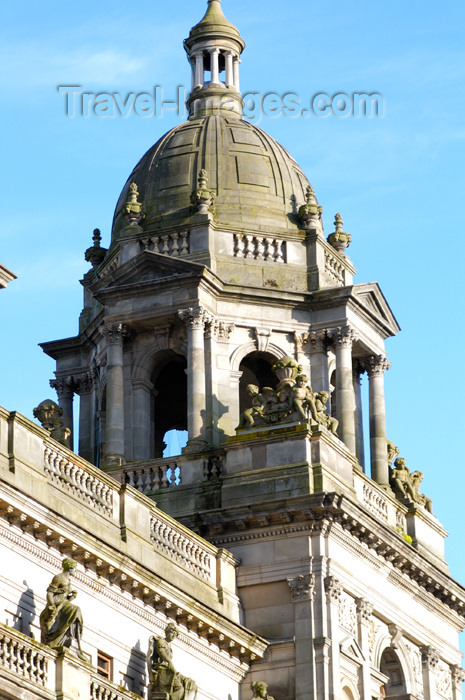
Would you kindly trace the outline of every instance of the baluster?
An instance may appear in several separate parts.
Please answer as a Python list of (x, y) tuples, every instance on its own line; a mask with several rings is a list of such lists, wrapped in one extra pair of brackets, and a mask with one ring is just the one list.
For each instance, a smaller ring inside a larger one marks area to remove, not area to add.
[(187, 231), (181, 233), (181, 255), (188, 254), (189, 250), (188, 249), (188, 232)]
[(155, 236), (152, 240), (153, 240), (153, 248), (154, 252), (159, 253), (159, 244), (160, 240), (159, 236)]
[(243, 257), (243, 238), (241, 234), (235, 232), (234, 237), (234, 256), (237, 257)]
[(141, 474), (141, 480), (139, 489), (142, 493), (146, 493), (147, 480), (147, 476), (145, 471), (146, 470), (142, 469)]
[(283, 252), (282, 248), (283, 246), (283, 242), (277, 239), (275, 239), (276, 252), (275, 256), (275, 260), (278, 264), (284, 262), (283, 256)]
[(256, 248), (256, 253), (255, 258), (258, 259), (263, 259), (264, 255), (265, 246), (264, 245), (264, 240), (262, 237), (256, 238), (257, 243)]
[(271, 238), (266, 238), (265, 241), (265, 260), (269, 262), (269, 261), (273, 261), (273, 255), (272, 242), (273, 242)]
[(142, 238), (140, 242), (143, 251), (144, 251), (148, 250), (149, 246), (150, 239), (148, 238)]
[(178, 233), (174, 233), (171, 235), (172, 245), (172, 256), (175, 257), (179, 256), (179, 247), (178, 243), (179, 235)]
[(161, 237), (162, 239), (163, 245), (162, 250), (162, 254), (167, 255), (169, 254), (169, 236), (166, 234)]
[(149, 491), (154, 491), (155, 475), (153, 468), (151, 467), (149, 471), (149, 477), (148, 481)]
[(254, 257), (254, 247), (253, 240), (254, 240), (252, 235), (246, 235), (245, 238), (246, 242), (245, 253), (245, 258), (250, 258)]
[(165, 464), (164, 466), (163, 464), (161, 468), (162, 472), (162, 479), (161, 488), (167, 488), (169, 484), (168, 481), (167, 476), (167, 472), (169, 465)]

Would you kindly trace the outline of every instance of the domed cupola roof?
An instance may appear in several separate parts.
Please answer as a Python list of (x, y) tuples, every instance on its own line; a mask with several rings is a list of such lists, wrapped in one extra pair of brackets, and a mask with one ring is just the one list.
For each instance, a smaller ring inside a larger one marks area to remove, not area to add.
[(205, 15), (201, 21), (191, 29), (189, 37), (186, 41), (187, 46), (200, 38), (212, 37), (214, 38), (222, 35), (237, 39), (243, 42), (240, 38), (240, 33), (238, 29), (228, 21), (223, 12), (220, 0), (208, 0), (208, 7)]
[[(192, 70), (192, 89), (188, 100), (189, 120), (167, 133), (144, 155), (131, 174), (120, 196), (115, 213), (112, 235), (112, 245), (121, 238), (168, 233), (173, 230), (189, 229), (196, 211), (191, 199), (198, 187), (199, 177), (207, 178), (210, 199), (209, 210), (214, 226), (247, 235), (254, 232), (296, 237), (302, 224), (298, 217), (300, 206), (305, 205), (308, 180), (296, 162), (281, 145), (259, 128), (242, 120), (242, 98), (239, 85), (240, 56), (245, 45), (237, 28), (226, 19), (219, 0), (209, 0), (205, 16), (191, 31), (184, 44)], [(141, 219), (139, 228), (127, 229), (128, 210), (141, 205), (141, 213), (133, 212)], [(136, 188), (131, 196), (130, 185)]]

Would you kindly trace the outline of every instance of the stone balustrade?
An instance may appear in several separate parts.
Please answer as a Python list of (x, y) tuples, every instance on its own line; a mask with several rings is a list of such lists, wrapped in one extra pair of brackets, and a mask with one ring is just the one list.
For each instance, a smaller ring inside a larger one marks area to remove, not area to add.
[(40, 686), (44, 688), (48, 686), (49, 668), (49, 660), (53, 655), (42, 646), (15, 630), (2, 625), (0, 627), (0, 667), (16, 675)]
[(173, 232), (168, 234), (158, 235), (150, 237), (146, 237), (141, 240), (141, 246), (142, 250), (150, 250), (157, 253), (177, 257), (189, 254), (189, 231), (179, 233)]
[(286, 242), (277, 238), (236, 233), (234, 236), (234, 255), (239, 258), (261, 260), (267, 262), (283, 263), (286, 262)]
[(169, 557), (177, 562), (184, 568), (204, 579), (213, 581), (212, 576), (215, 571), (215, 548), (202, 540), (194, 538), (191, 532), (186, 530), (174, 521), (165, 517), (162, 511), (157, 510), (151, 514), (150, 523), (150, 537), (153, 543)]
[[(148, 494), (154, 491), (179, 485), (182, 481), (181, 465), (176, 462), (168, 461), (170, 462), (152, 463), (130, 467), (121, 470), (121, 481), (128, 484), (142, 493)], [(118, 475), (113, 473), (114, 477), (118, 479)]]
[(53, 483), (72, 493), (75, 497), (109, 516), (113, 514), (114, 497), (115, 487), (106, 481), (102, 472), (90, 473), (86, 462), (86, 466), (79, 464), (79, 458), (73, 459), (68, 450), (64, 450), (54, 439), (44, 441), (44, 469), (47, 476)]
[(387, 523), (388, 521), (388, 500), (385, 495), (377, 490), (367, 483), (363, 483), (362, 488), (362, 501), (364, 506), (377, 517), (381, 520)]
[(90, 694), (89, 696), (90, 700), (120, 700), (139, 699), (139, 696), (127, 691), (122, 690), (121, 686), (114, 684), (98, 675), (92, 677), (90, 684)]

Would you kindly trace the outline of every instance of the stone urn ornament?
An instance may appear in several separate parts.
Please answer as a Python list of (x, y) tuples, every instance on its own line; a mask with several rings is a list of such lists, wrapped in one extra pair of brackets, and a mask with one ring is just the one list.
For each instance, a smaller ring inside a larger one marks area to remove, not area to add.
[(207, 214), (214, 201), (214, 192), (207, 187), (208, 183), (207, 171), (203, 168), (198, 175), (198, 184), (197, 189), (192, 192), (191, 198), (191, 202), (196, 208), (199, 213)]
[(323, 208), (319, 205), (312, 186), (309, 185), (306, 190), (306, 204), (301, 206), (299, 210), (299, 217), (303, 224), (304, 230), (317, 229), (321, 229), (321, 219)]
[(347, 233), (342, 230), (343, 222), (341, 214), (337, 213), (334, 220), (335, 227), (335, 231), (328, 236), (327, 240), (330, 245), (340, 254), (344, 254), (345, 249), (349, 247), (352, 239), (350, 234)]

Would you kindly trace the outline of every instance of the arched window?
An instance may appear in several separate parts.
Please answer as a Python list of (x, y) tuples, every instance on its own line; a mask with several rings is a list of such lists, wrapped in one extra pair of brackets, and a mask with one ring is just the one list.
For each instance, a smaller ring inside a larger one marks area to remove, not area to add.
[(405, 681), (405, 678), (401, 664), (396, 653), (392, 648), (388, 647), (383, 652), (381, 659), (380, 668), (381, 672), (389, 678), (389, 680), (384, 690), (386, 699), (398, 697), (407, 693)]
[[(155, 458), (180, 453), (176, 451), (186, 444), (185, 436), (187, 429), (187, 380), (186, 371), (187, 363), (184, 357), (173, 352), (169, 351), (161, 361), (157, 363), (151, 378), (154, 388), (152, 394), (152, 417), (153, 448), (152, 452)], [(173, 431), (177, 431), (177, 435), (173, 435)]]
[(272, 370), (272, 366), (276, 362), (276, 358), (268, 353), (261, 353), (257, 351), (246, 356), (241, 363), (239, 369), (242, 373), (239, 386), (239, 391), (240, 413), (251, 406), (251, 400), (246, 391), (247, 385), (252, 384), (258, 386), (260, 390), (265, 387), (276, 388), (278, 381)]

